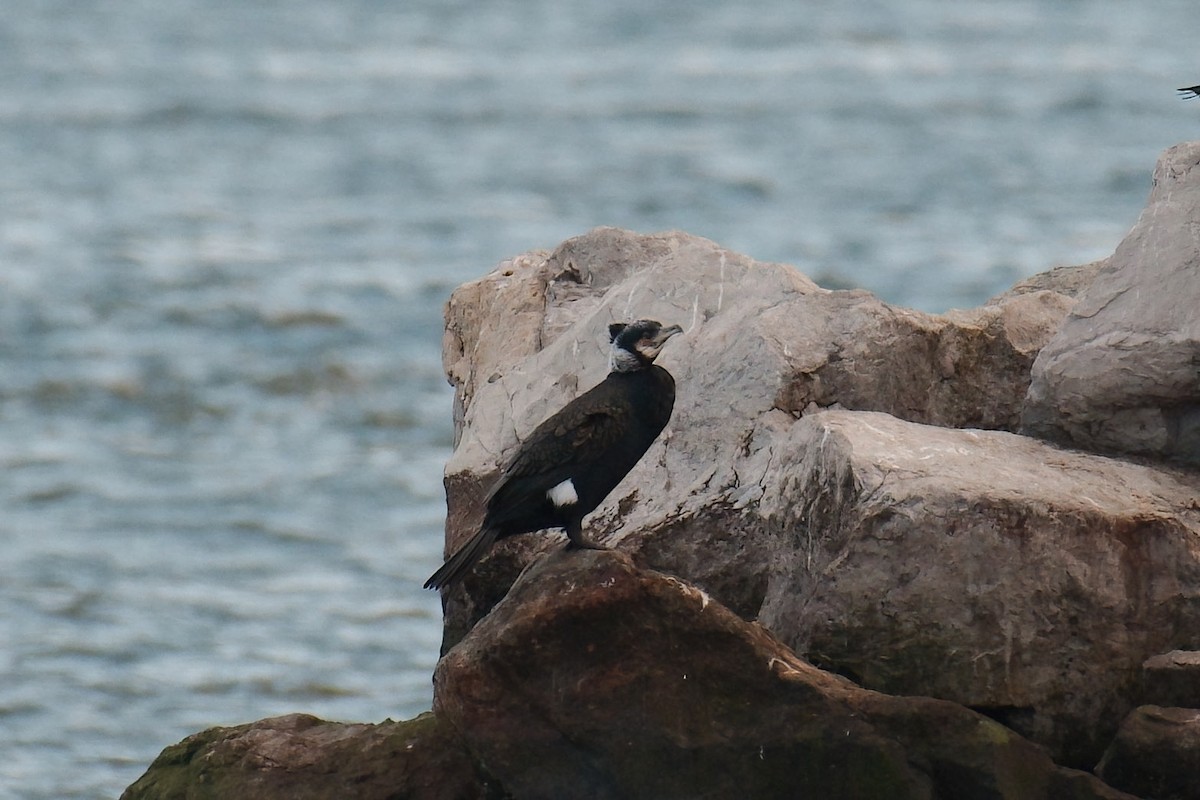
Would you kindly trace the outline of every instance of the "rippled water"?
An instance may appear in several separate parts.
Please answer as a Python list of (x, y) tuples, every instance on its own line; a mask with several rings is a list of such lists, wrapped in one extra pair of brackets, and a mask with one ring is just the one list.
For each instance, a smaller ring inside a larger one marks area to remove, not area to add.
[(451, 446), (450, 395), (439, 366), (440, 306), (453, 286), (507, 256), (609, 223), (645, 231), (682, 227), (764, 260), (788, 261), (820, 279), (868, 286), (894, 302), (935, 310), (977, 303), (1025, 274), (1109, 254), (1141, 209), (1157, 152), (1200, 133), (1200, 104), (1177, 101), (1174, 88), (1200, 80), (1184, 2), (1071, 2), (745, 3), (419, 2), (48, 2), (11, 4), (0, 29), (0, 587), (0, 798), (114, 798), (167, 745), (198, 729), (296, 711), (361, 722), (410, 716), (427, 708), (440, 633), (438, 599), (418, 586), (440, 560), (443, 502), (439, 472)]

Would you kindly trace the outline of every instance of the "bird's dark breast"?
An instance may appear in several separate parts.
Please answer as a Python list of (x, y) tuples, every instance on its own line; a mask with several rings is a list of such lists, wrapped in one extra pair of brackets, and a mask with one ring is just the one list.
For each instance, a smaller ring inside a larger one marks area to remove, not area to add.
[(582, 465), (573, 479), (585, 514), (594, 509), (632, 469), (661, 432), (669, 420), (674, 404), (674, 382), (667, 370), (653, 366), (638, 372), (611, 376), (616, 381), (623, 381), (631, 385), (620, 392), (623, 402), (627, 400), (627, 407), (623, 409), (625, 424), (613, 430), (607, 441), (598, 442), (594, 454), (588, 456), (588, 463)]
[[(655, 365), (633, 373), (614, 373), (537, 427), (524, 442), (516, 459), (501, 477), (488, 502), (486, 521), (504, 536), (547, 528), (564, 527), (594, 510), (636, 464), (669, 421), (674, 404), (674, 380), (666, 370)], [(578, 500), (572, 504), (556, 507), (546, 493), (567, 479), (571, 481)]]

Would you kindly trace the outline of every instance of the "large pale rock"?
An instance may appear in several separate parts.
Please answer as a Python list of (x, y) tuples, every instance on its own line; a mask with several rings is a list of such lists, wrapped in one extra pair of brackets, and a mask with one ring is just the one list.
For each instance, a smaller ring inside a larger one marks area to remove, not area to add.
[[(601, 228), (565, 242), (553, 252), (530, 252), (503, 263), (486, 276), (456, 289), (447, 305), (443, 356), (448, 376), (456, 388), (456, 432), (472, 429), (465, 456), (482, 447), (504, 448), (516, 437), (508, 424), (539, 421), (572, 395), (602, 378), (607, 364), (607, 323), (646, 316), (684, 325), (695, 356), (742, 360), (757, 403), (769, 399), (785, 410), (799, 411), (809, 404), (887, 411), (905, 419), (941, 425), (1010, 429), (1017, 425), (1030, 363), (1073, 304), (1069, 291), (1033, 289), (1012, 292), (979, 309), (932, 315), (887, 305), (865, 291), (824, 291), (791, 266), (756, 261), (680, 231), (646, 236), (614, 228)], [(516, 413), (488, 401), (505, 400), (518, 407)]]
[(227, 728), (213, 728), (193, 735), (165, 749), (143, 776), (123, 792), (121, 800), (229, 800), (236, 797), (257, 800), (323, 800), (352, 797), (356, 800), (498, 800), (502, 797), (493, 780), (481, 773), (453, 729), (430, 713), (406, 722), (387, 721), (377, 724), (347, 724), (323, 721), (307, 715), (294, 714)]
[(1200, 800), (1200, 710), (1149, 705), (1137, 708), (1122, 722), (1119, 733), (1097, 767), (1097, 773), (1112, 784), (1139, 796), (1156, 800)]
[[(647, 527), (693, 520), (702, 508), (704, 523), (657, 555), (667, 565), (690, 560), (689, 576), (723, 589), (722, 598), (739, 612), (752, 616), (762, 599), (766, 564), (762, 547), (742, 544), (739, 507), (752, 500), (764, 465), (752, 457), (774, 433), (761, 419), (769, 413), (796, 416), (808, 409), (839, 407), (885, 411), (904, 419), (941, 425), (1008, 429), (1016, 426), (1032, 360), (1074, 302), (1067, 295), (1046, 289), (1015, 293), (979, 309), (938, 316), (892, 307), (863, 291), (824, 291), (790, 266), (757, 262), (697, 237), (678, 232), (646, 236), (615, 229), (598, 229), (545, 253), (525, 254), (455, 291), (448, 305), (443, 359), (456, 391), (456, 449), (446, 469), (448, 545), (455, 546), (476, 530), (481, 514), (480, 501), (508, 452), (543, 418), (601, 379), (607, 369), (607, 324), (644, 316), (685, 326), (658, 360), (675, 375), (679, 388), (674, 423), (591, 520), (592, 530), (619, 540)], [(445, 645), (452, 645), (504, 592), (536, 543), (504, 543), (447, 603)], [(656, 541), (640, 545), (661, 551)]]
[(1171, 147), (1158, 162), (1148, 205), (1127, 237), (1084, 292), (1055, 338), (1042, 350), (1034, 366), (1023, 422), (1027, 433), (1089, 449), (1167, 457), (1200, 464), (1200, 162), (1200, 141)]
[(785, 641), (817, 663), (853, 676), (866, 686), (894, 693), (929, 694), (986, 710), (1073, 764), (1094, 764), (1120, 720), (1137, 699), (1141, 665), (1147, 657), (1200, 637), (1200, 482), (1194, 474), (1057, 449), (1039, 441), (1004, 432), (948, 429), (906, 423), (884, 414), (829, 411), (791, 423), (773, 445), (757, 510), (774, 531), (770, 579), (759, 619)]
[(911, 798), (987, 798), (1019, 800), (1125, 797), (1092, 777), (1055, 766), (1042, 750), (989, 719), (942, 700), (882, 696), (810, 666), (757, 624), (745, 622), (695, 587), (665, 575), (639, 569), (622, 553), (593, 551), (552, 554), (531, 567), (501, 604), (440, 662), (435, 677), (435, 711), (460, 731), (468, 746), (513, 797), (530, 800), (570, 797), (585, 800), (820, 797), (824, 800), (907, 800)]

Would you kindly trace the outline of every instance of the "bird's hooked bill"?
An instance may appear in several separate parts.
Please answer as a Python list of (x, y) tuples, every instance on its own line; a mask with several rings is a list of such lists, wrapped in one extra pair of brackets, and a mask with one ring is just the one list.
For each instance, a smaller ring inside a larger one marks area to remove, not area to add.
[(662, 328), (656, 338), (656, 343), (663, 343), (672, 336), (683, 332), (682, 327), (677, 324), (674, 324), (667, 327)]

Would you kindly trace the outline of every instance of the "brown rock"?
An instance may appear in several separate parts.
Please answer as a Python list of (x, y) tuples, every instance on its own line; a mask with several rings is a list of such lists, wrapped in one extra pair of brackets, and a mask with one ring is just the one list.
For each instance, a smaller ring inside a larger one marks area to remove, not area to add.
[(229, 800), (236, 797), (260, 800), (318, 800), (353, 797), (357, 800), (499, 800), (503, 795), (482, 775), (454, 732), (431, 713), (406, 722), (385, 721), (376, 725), (326, 722), (307, 715), (295, 714), (229, 728), (214, 728), (194, 735), (164, 750), (145, 774), (122, 794), (122, 800)]
[(1031, 434), (1092, 450), (1160, 456), (1200, 465), (1200, 313), (1200, 251), (1196, 244), (1195, 224), (1200, 214), (1200, 141), (1171, 147), (1159, 160), (1149, 201), (1138, 222), (1080, 296), (1078, 304), (1036, 360), (1023, 418), (1023, 429)]
[(1147, 705), (1135, 709), (1122, 723), (1117, 737), (1105, 754), (1096, 772), (1113, 785), (1140, 796), (1160, 800), (1200, 800), (1200, 710)]
[(1200, 708), (1200, 651), (1173, 650), (1147, 659), (1142, 666), (1142, 703), (1149, 705)]
[(1055, 766), (1041, 749), (991, 720), (943, 700), (883, 696), (811, 667), (757, 624), (745, 622), (697, 588), (670, 577), (636, 568), (628, 557), (615, 552), (555, 552), (532, 566), (488, 617), (440, 662), (435, 678), (435, 710), (460, 731), (471, 749), (515, 798), (797, 798), (1010, 798), (1014, 799), (1123, 797), (1092, 777)]

